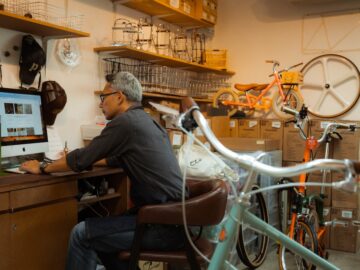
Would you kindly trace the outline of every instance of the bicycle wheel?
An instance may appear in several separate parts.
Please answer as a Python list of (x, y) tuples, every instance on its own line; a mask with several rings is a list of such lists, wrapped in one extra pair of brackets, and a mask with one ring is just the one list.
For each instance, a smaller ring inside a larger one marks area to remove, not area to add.
[(281, 97), (279, 91), (276, 91), (273, 96), (272, 101), (273, 101), (272, 106), (273, 111), (278, 117), (286, 120), (292, 118), (293, 116), (282, 111), (281, 112), (281, 107), (284, 106), (288, 107), (297, 111), (300, 111), (301, 108), (304, 103), (303, 99), (299, 92), (296, 90), (291, 89), (287, 90), (283, 90), (286, 99), (284, 102)]
[[(279, 260), (279, 269), (282, 270), (315, 270), (317, 267), (300, 256), (294, 253), (282, 245), (280, 245), (278, 258)], [(316, 236), (316, 234), (311, 226), (307, 223), (303, 221), (297, 221), (294, 233), (294, 240), (301, 244), (305, 247), (311, 250), (313, 253), (318, 254), (318, 242)]]
[(301, 91), (305, 101), (305, 103), (310, 113), (318, 117), (337, 117), (349, 111), (356, 103), (360, 95), (360, 78), (359, 71), (355, 64), (348, 59), (342, 56), (334, 54), (325, 54), (311, 60), (305, 65), (301, 71), (304, 77)]
[(229, 116), (231, 116), (235, 114), (238, 110), (238, 107), (236, 106), (230, 105), (226, 105), (222, 104), (222, 101), (227, 101), (240, 102), (236, 93), (230, 89), (226, 88), (223, 89), (221, 89), (217, 92), (215, 94), (213, 98), (213, 107), (217, 108), (221, 107), (225, 107)]
[[(250, 268), (254, 269), (260, 266), (264, 261), (266, 257), (269, 239), (266, 235), (257, 232), (248, 227), (246, 229), (244, 225), (240, 225), (239, 231), (239, 235), (236, 247), (238, 255), (243, 263)], [(263, 220), (263, 221), (268, 222), (268, 214), (266, 205), (264, 197), (261, 193), (257, 193), (256, 195), (251, 197), (251, 203), (252, 207), (250, 211)], [(252, 190), (257, 189), (260, 187), (254, 186)]]

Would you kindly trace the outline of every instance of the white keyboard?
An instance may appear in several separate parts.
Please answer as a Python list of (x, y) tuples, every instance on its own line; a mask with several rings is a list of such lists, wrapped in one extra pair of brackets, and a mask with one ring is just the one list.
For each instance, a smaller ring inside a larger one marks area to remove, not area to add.
[(4, 169), (4, 171), (14, 173), (21, 174), (25, 174), (28, 172), (20, 170), (20, 168), (18, 167), (14, 167), (16, 168), (12, 168)]

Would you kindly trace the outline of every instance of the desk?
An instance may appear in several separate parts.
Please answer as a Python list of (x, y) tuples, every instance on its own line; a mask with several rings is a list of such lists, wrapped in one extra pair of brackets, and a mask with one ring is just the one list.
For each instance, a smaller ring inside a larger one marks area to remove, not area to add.
[(0, 177), (0, 269), (8, 270), (58, 270), (65, 269), (67, 246), (71, 230), (77, 222), (78, 208), (79, 204), (75, 197), (78, 193), (77, 186), (77, 181), (81, 179), (90, 179), (98, 177), (105, 178), (115, 190), (116, 196), (109, 197), (107, 202), (111, 214), (119, 214), (128, 208), (128, 196), (129, 182), (124, 172), (120, 169), (104, 168), (97, 168), (92, 171), (77, 174), (72, 172), (53, 175), (24, 175), (10, 174)]

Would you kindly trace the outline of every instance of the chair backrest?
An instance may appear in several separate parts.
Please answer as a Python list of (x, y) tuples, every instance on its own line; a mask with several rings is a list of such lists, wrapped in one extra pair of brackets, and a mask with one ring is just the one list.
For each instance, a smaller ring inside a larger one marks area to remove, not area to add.
[[(189, 190), (189, 197), (185, 202), (187, 222), (188, 225), (214, 225), (220, 223), (225, 213), (228, 191), (225, 182), (218, 180), (211, 180), (194, 183), (192, 183), (188, 186)], [(144, 206), (140, 210), (138, 216), (138, 223), (169, 224), (183, 224), (182, 209), (182, 204), (180, 201), (175, 203), (168, 203), (157, 205)]]

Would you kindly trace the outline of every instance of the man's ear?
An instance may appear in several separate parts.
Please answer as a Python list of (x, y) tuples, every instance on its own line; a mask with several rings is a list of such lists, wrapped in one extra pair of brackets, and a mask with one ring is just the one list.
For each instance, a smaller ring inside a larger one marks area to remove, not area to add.
[(118, 99), (118, 104), (120, 105), (126, 101), (126, 96), (121, 92), (119, 92)]

